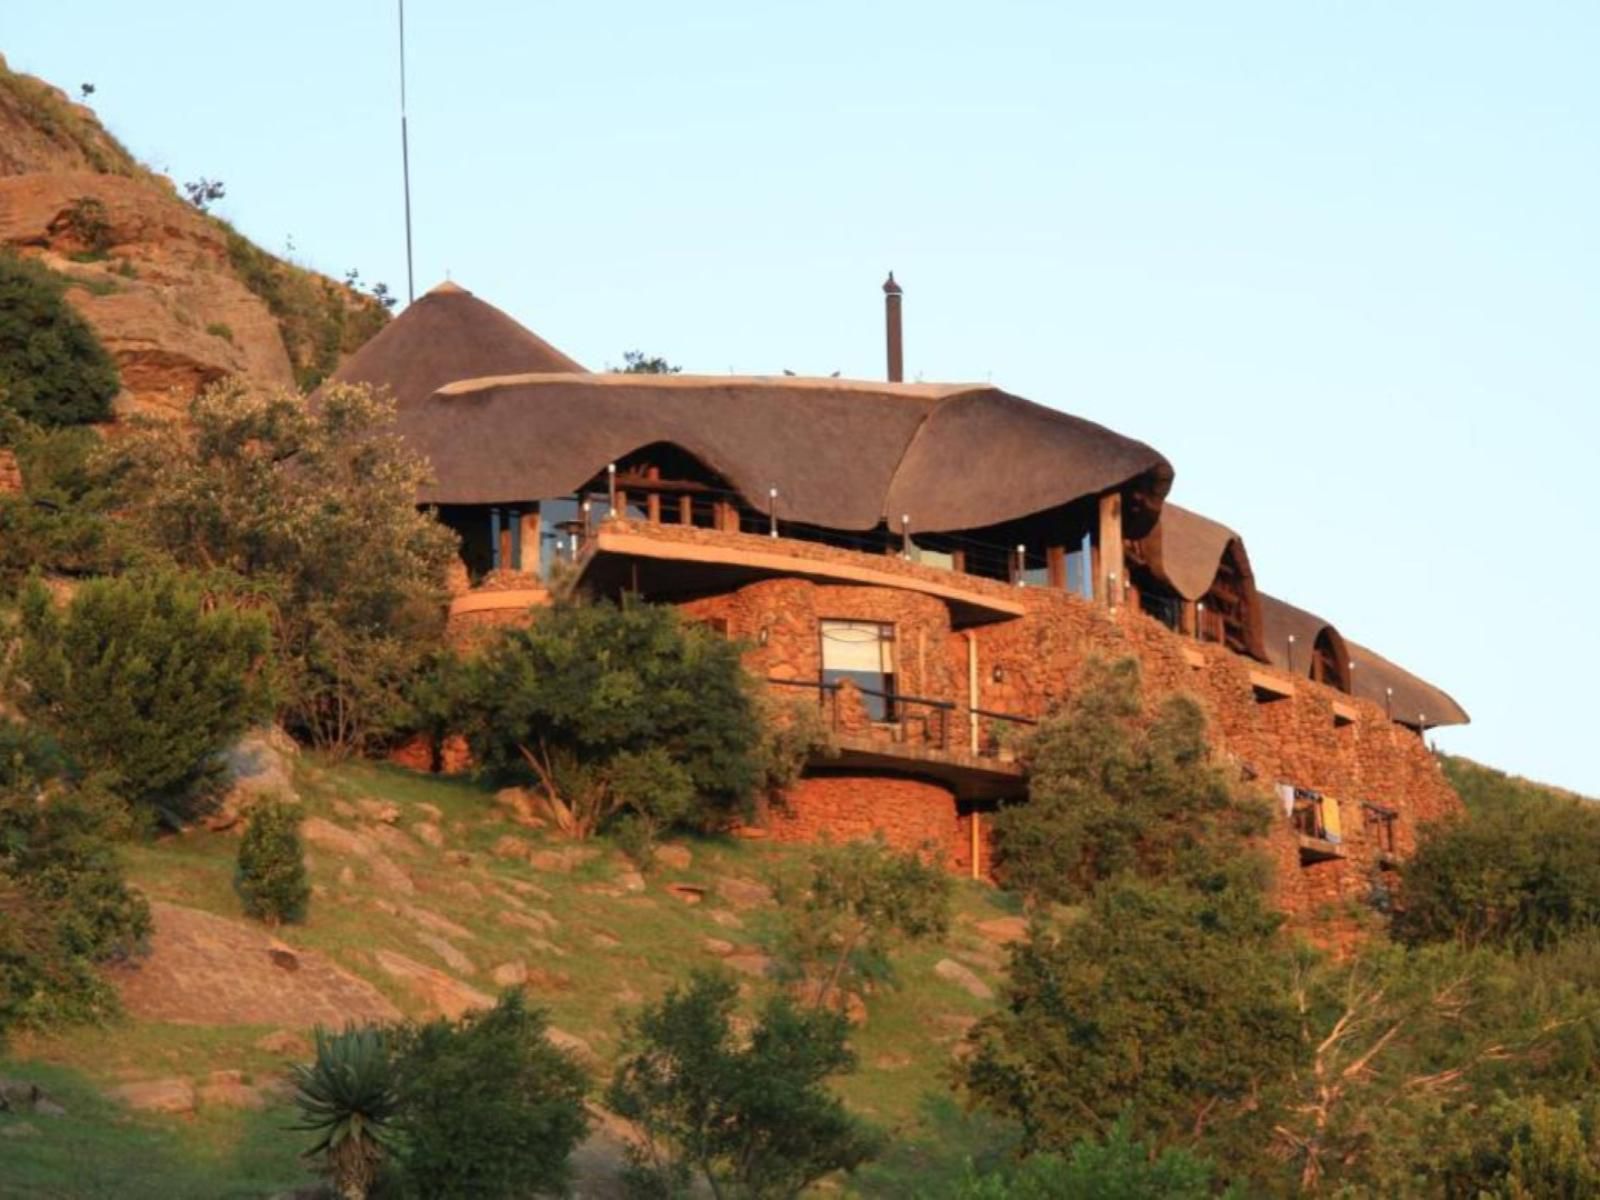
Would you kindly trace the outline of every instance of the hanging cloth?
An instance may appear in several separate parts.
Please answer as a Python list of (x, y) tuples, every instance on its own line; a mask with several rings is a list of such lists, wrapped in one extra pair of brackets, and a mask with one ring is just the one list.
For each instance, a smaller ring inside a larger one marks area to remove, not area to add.
[(1326, 840), (1333, 842), (1342, 842), (1342, 831), (1339, 802), (1331, 796), (1323, 796), (1322, 801), (1322, 814)]
[(1290, 784), (1278, 783), (1275, 789), (1283, 806), (1285, 817), (1292, 816), (1296, 797), (1296, 789)]

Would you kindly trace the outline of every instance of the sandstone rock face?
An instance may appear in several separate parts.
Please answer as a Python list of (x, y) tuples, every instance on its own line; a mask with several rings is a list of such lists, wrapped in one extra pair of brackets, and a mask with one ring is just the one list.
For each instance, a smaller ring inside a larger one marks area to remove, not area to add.
[(67, 299), (86, 318), (117, 363), (123, 384), (118, 413), (178, 414), (197, 391), (223, 376), (238, 375), (259, 386), (290, 385), (332, 367), (318, 338), (331, 333), (341, 353), (351, 353), (384, 322), (375, 302), (350, 288), (266, 255), (179, 196), (172, 181), (142, 166), (100, 126), (92, 111), (39, 80), (11, 72), (0, 58), (0, 246), (34, 258), (76, 282)]
[(493, 1007), (493, 998), (443, 972), (426, 966), (398, 953), (381, 949), (374, 956), (382, 969), (405, 985), (419, 999), (444, 1016), (455, 1019), (472, 1010)]

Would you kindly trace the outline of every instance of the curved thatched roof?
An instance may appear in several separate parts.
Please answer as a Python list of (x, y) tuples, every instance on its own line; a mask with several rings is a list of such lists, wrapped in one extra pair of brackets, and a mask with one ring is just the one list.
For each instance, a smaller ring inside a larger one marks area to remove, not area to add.
[(1201, 599), (1210, 590), (1225, 555), (1231, 552), (1245, 578), (1254, 580), (1242, 537), (1227, 526), (1169, 502), (1162, 506), (1159, 522), (1139, 543), (1143, 561), (1151, 572), (1170, 586), (1177, 595), (1192, 601)]
[(1310, 677), (1314, 650), (1319, 637), (1326, 637), (1337, 663), (1342, 682), (1349, 679), (1350, 652), (1343, 637), (1336, 627), (1321, 617), (1264, 593), (1258, 593), (1262, 616), (1263, 633), (1268, 660), (1280, 668), (1305, 677)]
[(1169, 463), (1148, 446), (984, 385), (897, 384), (830, 379), (612, 374), (531, 374), (462, 380), (442, 387), (425, 403), (401, 408), (400, 432), (431, 460), (436, 481), (420, 498), (429, 503), (499, 503), (566, 494), (635, 448), (662, 442), (678, 445), (727, 479), (750, 503), (765, 509), (770, 488), (777, 487), (779, 517), (838, 529), (862, 530), (907, 513), (913, 530), (933, 532), (979, 528), (1028, 515), (1146, 477), (1157, 505), (1172, 475)]
[[(1449, 694), (1375, 653), (1355, 643), (1349, 643), (1349, 649), (1355, 666), (1352, 675), (1352, 689), (1355, 694), (1383, 706), (1387, 704), (1394, 720), (1416, 727), (1429, 728), (1445, 725), (1470, 724), (1470, 716)], [(1389, 688), (1393, 689), (1392, 697), (1386, 693)]]
[(584, 368), (500, 310), (453, 283), (444, 282), (423, 295), (367, 343), (332, 375), (333, 381), (388, 386), (402, 409), (422, 401), (439, 387), (458, 379), (489, 374), (532, 372), (586, 373)]

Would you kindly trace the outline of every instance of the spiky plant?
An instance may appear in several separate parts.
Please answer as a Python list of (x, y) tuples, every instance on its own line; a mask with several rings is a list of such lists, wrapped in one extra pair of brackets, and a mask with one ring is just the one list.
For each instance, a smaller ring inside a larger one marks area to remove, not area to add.
[(313, 1063), (294, 1066), (295, 1101), (302, 1117), (294, 1129), (321, 1135), (306, 1156), (320, 1156), (333, 1185), (346, 1200), (365, 1200), (387, 1152), (392, 1122), (399, 1102), (388, 1041), (382, 1029), (347, 1027), (342, 1033), (331, 1033), (319, 1027), (315, 1032), (316, 1057)]

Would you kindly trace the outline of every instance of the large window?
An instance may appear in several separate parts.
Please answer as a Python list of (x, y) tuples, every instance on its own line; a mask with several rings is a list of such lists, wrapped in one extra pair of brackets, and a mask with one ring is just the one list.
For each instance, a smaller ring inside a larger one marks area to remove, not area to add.
[(1094, 596), (1092, 535), (1086, 531), (1076, 546), (1068, 546), (1064, 556), (1064, 581), (1066, 590), (1092, 600)]
[(870, 717), (877, 722), (894, 719), (895, 678), (893, 662), (894, 626), (889, 624), (841, 620), (824, 620), (820, 622), (822, 674), (824, 683), (835, 683), (849, 678), (861, 691), (863, 703)]

